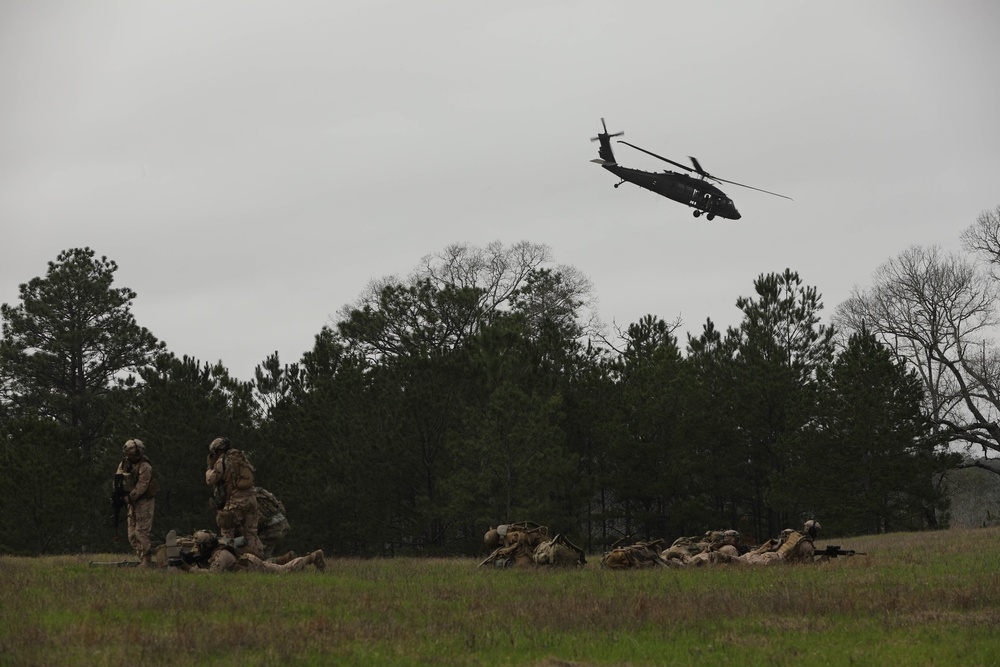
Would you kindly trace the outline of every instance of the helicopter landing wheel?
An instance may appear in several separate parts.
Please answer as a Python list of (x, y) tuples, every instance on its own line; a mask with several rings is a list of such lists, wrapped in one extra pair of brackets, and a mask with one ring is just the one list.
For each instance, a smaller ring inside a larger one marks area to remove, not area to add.
[(709, 213), (706, 217), (709, 221), (713, 220), (715, 218), (715, 214), (713, 213)]
[(693, 216), (697, 218), (701, 216), (702, 212), (698, 210), (694, 210), (693, 212)]

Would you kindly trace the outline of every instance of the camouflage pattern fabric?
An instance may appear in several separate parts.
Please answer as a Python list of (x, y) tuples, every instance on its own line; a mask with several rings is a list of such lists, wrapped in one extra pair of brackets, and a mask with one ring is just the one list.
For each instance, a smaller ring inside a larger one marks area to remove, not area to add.
[[(680, 537), (676, 539), (671, 546), (660, 554), (665, 561), (677, 561), (678, 564), (685, 565), (689, 563), (691, 559), (701, 554), (712, 552), (728, 547), (732, 547), (738, 551), (742, 541), (740, 533), (734, 530), (714, 530), (706, 532), (703, 536)], [(707, 560), (703, 558), (701, 562)]]
[(490, 528), (484, 536), (484, 546), (492, 551), (490, 555), (480, 563), (479, 567), (492, 564), (496, 568), (547, 566), (579, 566), (586, 563), (585, 552), (560, 533), (550, 539), (547, 527), (533, 522), (518, 522)]
[(616, 569), (637, 569), (651, 567), (669, 567), (668, 563), (660, 555), (663, 545), (663, 540), (656, 540), (648, 542), (637, 542), (631, 545), (614, 547), (602, 557), (601, 568)]
[(206, 483), (211, 487), (224, 486), (227, 498), (224, 507), (217, 513), (217, 522), (221, 533), (224, 537), (231, 538), (241, 535), (246, 538), (246, 551), (260, 557), (264, 555), (264, 548), (258, 536), (259, 513), (257, 503), (255, 488), (240, 488), (241, 472), (244, 468), (245, 456), (238, 450), (230, 449), (223, 452), (206, 471)]
[(582, 566), (586, 564), (584, 551), (571, 542), (561, 534), (557, 534), (555, 537), (538, 545), (535, 549), (533, 555), (533, 560), (536, 565), (544, 566), (548, 565), (555, 566)]
[(155, 507), (155, 499), (147, 498), (132, 503), (128, 505), (127, 521), (128, 525), (128, 541), (138, 556), (142, 564), (147, 565), (152, 564), (152, 555), (150, 537), (153, 522)]
[(155, 497), (158, 487), (153, 477), (153, 468), (144, 454), (140, 460), (133, 462), (127, 457), (120, 462), (115, 474), (122, 474), (123, 489), (128, 492), (127, 528), (127, 539), (143, 565), (152, 565), (152, 556), (150, 536), (155, 509)]
[(257, 501), (259, 515), (258, 530), (258, 536), (263, 548), (262, 558), (267, 559), (272, 557), (276, 546), (287, 534), (291, 527), (285, 515), (285, 507), (282, 502), (269, 491), (261, 487), (255, 487), (255, 494)]

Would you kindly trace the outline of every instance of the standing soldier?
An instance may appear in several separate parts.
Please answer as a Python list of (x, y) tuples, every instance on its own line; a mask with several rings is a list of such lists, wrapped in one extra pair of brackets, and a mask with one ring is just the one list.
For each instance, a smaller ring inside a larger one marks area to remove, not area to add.
[(128, 528), (128, 541), (136, 552), (143, 566), (153, 566), (150, 539), (150, 534), (154, 515), (155, 503), (154, 499), (159, 487), (153, 476), (153, 469), (145, 453), (144, 442), (135, 438), (127, 440), (123, 447), (125, 456), (118, 466), (116, 476), (121, 475), (122, 490), (126, 495), (128, 506), (127, 520)]
[(216, 517), (218, 526), (222, 535), (227, 538), (235, 538), (238, 533), (246, 539), (245, 552), (259, 557), (263, 557), (263, 546), (258, 536), (259, 513), (254, 486), (254, 469), (241, 451), (232, 448), (228, 438), (221, 437), (215, 439), (210, 443), (206, 474), (206, 483), (214, 488), (214, 499), (218, 511)]

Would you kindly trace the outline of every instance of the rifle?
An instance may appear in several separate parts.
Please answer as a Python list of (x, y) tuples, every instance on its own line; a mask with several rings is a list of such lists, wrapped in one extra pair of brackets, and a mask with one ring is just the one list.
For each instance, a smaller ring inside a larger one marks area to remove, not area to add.
[(833, 558), (841, 556), (868, 555), (864, 552), (860, 552), (853, 550), (844, 550), (840, 549), (839, 545), (828, 545), (822, 550), (817, 549), (813, 552), (815, 557), (824, 557), (822, 556)]
[(124, 489), (124, 474), (120, 473), (115, 473), (114, 478), (113, 491), (111, 497), (111, 503), (113, 515), (113, 523), (115, 528), (118, 528), (120, 521), (120, 516), (122, 508), (127, 504), (128, 493)]
[(121, 560), (123, 561), (90, 561), (88, 565), (92, 566), (126, 567), (137, 567), (140, 565), (140, 561)]

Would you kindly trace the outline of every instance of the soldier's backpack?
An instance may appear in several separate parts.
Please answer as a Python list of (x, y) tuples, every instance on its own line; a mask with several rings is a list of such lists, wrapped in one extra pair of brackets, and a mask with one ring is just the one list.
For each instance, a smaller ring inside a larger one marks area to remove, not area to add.
[(533, 560), (536, 565), (575, 566), (582, 566), (586, 564), (584, 551), (570, 541), (561, 534), (557, 534), (554, 538), (543, 542), (536, 547), (533, 554)]
[(230, 450), (226, 455), (225, 465), (236, 467), (232, 474), (233, 479), (236, 490), (248, 490), (254, 488), (254, 474), (255, 470), (242, 452), (238, 450)]
[(274, 525), (286, 521), (285, 510), (283, 503), (270, 492), (262, 487), (256, 487), (255, 492), (259, 515), (258, 530), (261, 531)]
[[(778, 548), (777, 553), (785, 560), (803, 560), (801, 550), (805, 544), (812, 545), (812, 540), (797, 531), (793, 531), (787, 537), (782, 545)], [(808, 561), (812, 560), (812, 554), (810, 551)]]

